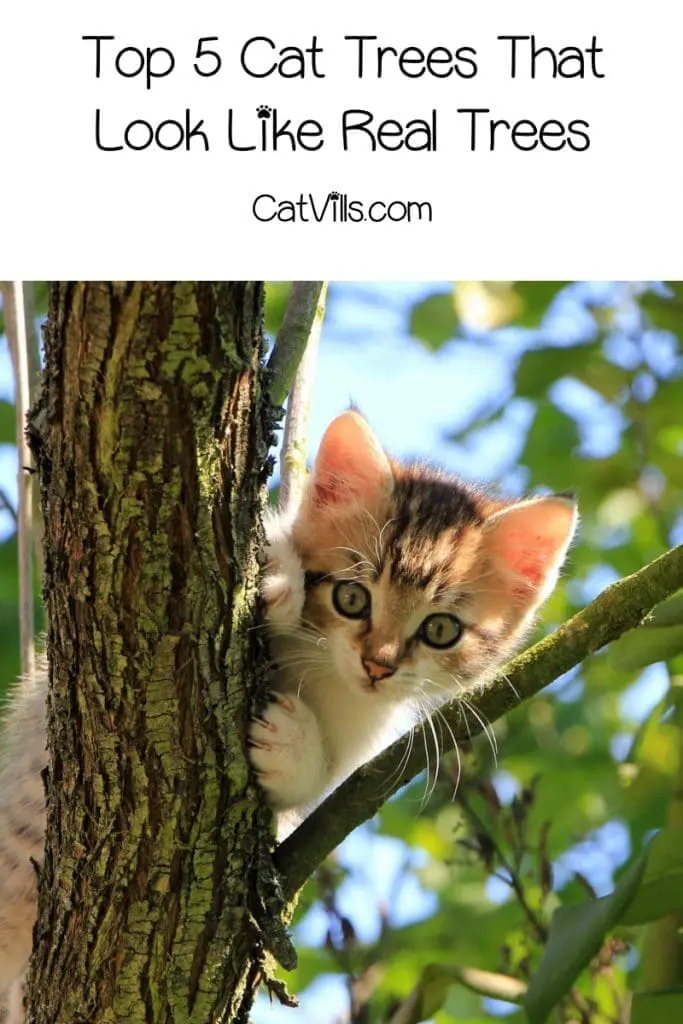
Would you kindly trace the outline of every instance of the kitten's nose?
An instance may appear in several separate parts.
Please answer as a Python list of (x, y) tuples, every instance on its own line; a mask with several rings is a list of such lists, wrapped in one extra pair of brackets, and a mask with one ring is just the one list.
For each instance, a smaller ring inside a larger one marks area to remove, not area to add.
[(371, 681), (377, 681), (392, 675), (396, 670), (396, 665), (390, 662), (382, 660), (366, 660), (364, 658), (362, 662), (366, 672)]

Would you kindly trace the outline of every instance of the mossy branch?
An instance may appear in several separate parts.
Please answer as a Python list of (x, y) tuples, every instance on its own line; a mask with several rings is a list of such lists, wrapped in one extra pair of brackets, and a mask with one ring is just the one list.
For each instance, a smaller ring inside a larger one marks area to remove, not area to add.
[[(456, 701), (440, 709), (454, 735), (443, 737), (445, 750), (481, 731), (485, 720), (495, 721), (521, 701), (527, 700), (590, 655), (640, 624), (654, 607), (683, 586), (683, 548), (682, 544), (632, 575), (609, 587), (584, 609), (557, 630), (509, 662), (480, 695), (476, 705), (482, 721), (465, 720), (462, 710)], [(419, 728), (411, 749), (408, 737), (403, 737), (372, 761), (358, 770), (324, 801), (276, 851), (275, 858), (286, 896), (291, 898), (318, 866), (354, 828), (375, 814), (390, 796), (417, 776), (427, 766)]]
[(270, 389), (270, 397), (274, 405), (282, 406), (291, 388), (310, 336), (317, 323), (322, 321), (324, 313), (324, 300), (321, 305), (325, 282), (302, 282), (293, 282), (292, 291), (282, 323), (277, 333), (273, 350), (268, 363), (271, 378)]

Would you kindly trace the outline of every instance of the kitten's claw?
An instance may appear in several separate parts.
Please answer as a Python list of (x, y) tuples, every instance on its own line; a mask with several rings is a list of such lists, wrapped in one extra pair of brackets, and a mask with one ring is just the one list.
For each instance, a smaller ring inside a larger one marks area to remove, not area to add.
[(274, 691), (268, 691), (268, 698), (270, 702), (279, 703), (284, 710), (291, 714), (296, 714), (296, 707), (295, 700), (288, 695)]
[(252, 719), (249, 731), (249, 754), (251, 763), (257, 774), (259, 782), (266, 791), (272, 805), (281, 808), (299, 806), (309, 803), (319, 795), (325, 784), (326, 770), (321, 738), (317, 722), (311, 709), (297, 697), (275, 692), (269, 694), (271, 701), (259, 717)]

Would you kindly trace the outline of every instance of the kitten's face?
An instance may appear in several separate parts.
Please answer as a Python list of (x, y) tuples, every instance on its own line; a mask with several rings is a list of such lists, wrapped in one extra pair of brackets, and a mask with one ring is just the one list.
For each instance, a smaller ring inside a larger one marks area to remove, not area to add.
[(370, 698), (391, 701), (423, 701), (427, 706), (460, 694), (488, 676), (512, 648), (525, 623), (513, 607), (505, 612), (495, 594), (495, 571), (489, 564), (478, 514), (467, 492), (451, 483), (423, 480), (396, 484), (385, 517), (377, 522), (361, 509), (343, 523), (342, 535), (327, 538), (341, 542), (323, 550), (305, 552), (303, 558), (309, 581), (303, 617), (323, 635), (331, 667), (341, 684)]
[(451, 698), (488, 677), (518, 644), (538, 605), (552, 590), (574, 530), (576, 513), (573, 501), (557, 496), (512, 504), (494, 500), (462, 482), (419, 467), (408, 467), (389, 461), (364, 420), (352, 411), (333, 420), (325, 435), (291, 536), (307, 573), (307, 593), (302, 622), (322, 639), (321, 647), (335, 681), (372, 700), (423, 701), (427, 705)]

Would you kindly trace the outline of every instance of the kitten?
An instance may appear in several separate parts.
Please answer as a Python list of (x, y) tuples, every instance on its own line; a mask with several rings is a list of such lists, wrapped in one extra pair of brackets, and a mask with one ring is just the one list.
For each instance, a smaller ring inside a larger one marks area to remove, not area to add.
[[(495, 501), (470, 486), (429, 469), (402, 465), (387, 458), (365, 420), (355, 411), (336, 417), (325, 433), (301, 504), (291, 516), (272, 515), (266, 524), (269, 564), (262, 581), (273, 654), (278, 664), (271, 703), (249, 726), (250, 759), (282, 825), (289, 826), (338, 782), (404, 730), (408, 716), (421, 717), (447, 699), (472, 693), (508, 656), (521, 639), (538, 606), (554, 586), (576, 525), (574, 502), (561, 495), (515, 503)], [(30, 956), (37, 884), (31, 859), (42, 860), (45, 811), (41, 772), (45, 764), (45, 670), (22, 683), (13, 699), (3, 729), (0, 780), (0, 1022), (23, 1024), (23, 976)]]
[(262, 585), (277, 671), (276, 689), (263, 713), (250, 723), (250, 759), (285, 831), (355, 768), (372, 757), (404, 730), (409, 717), (419, 720), (448, 699), (471, 696), (513, 652), (524, 636), (540, 604), (553, 590), (575, 529), (577, 514), (574, 500), (558, 495), (517, 502), (495, 500), (471, 486), (426, 467), (404, 465), (388, 458), (365, 420), (354, 410), (338, 416), (326, 430), (300, 505), (291, 517), (274, 516), (267, 525), (270, 562)]

